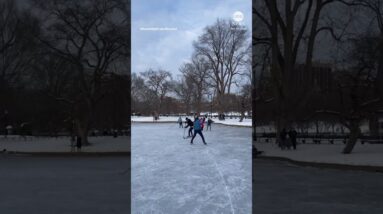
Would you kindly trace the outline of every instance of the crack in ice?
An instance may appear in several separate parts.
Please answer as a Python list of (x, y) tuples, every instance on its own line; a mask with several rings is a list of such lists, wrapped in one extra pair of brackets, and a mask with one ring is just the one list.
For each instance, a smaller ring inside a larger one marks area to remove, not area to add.
[(233, 207), (231, 196), (225, 181), (222, 173), (219, 169), (217, 164), (214, 158), (210, 155), (209, 150), (207, 147), (207, 152), (206, 152), (211, 159), (213, 159), (213, 160), (215, 167), (219, 174), (221, 178), (222, 182), (225, 187), (226, 192), (229, 199), (230, 204), (232, 213), (233, 214), (235, 213)]

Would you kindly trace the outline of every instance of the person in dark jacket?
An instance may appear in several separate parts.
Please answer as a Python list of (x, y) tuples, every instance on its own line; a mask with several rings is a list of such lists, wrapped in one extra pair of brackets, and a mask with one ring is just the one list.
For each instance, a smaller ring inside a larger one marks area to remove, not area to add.
[(189, 137), (191, 137), (193, 134), (193, 122), (188, 118), (186, 118), (186, 122), (187, 126), (185, 126), (185, 129), (189, 127), (188, 136)]
[(194, 134), (192, 138), (190, 143), (193, 144), (193, 141), (196, 135), (198, 134), (200, 135), (202, 139), (204, 144), (207, 145), (207, 144), (202, 133), (202, 127), (200, 119), (199, 119), (197, 115), (195, 118), (193, 129), (194, 127)]
[(279, 145), (282, 150), (285, 149), (286, 145), (287, 137), (287, 132), (285, 128), (283, 128), (283, 129), (280, 133), (279, 140), (280, 138)]
[(78, 134), (77, 139), (77, 144), (76, 142), (77, 151), (80, 152), (81, 151), (82, 143), (82, 139)]
[(297, 140), (297, 133), (295, 129), (291, 129), (288, 134), (292, 144), (294, 150), (296, 150)]
[(206, 117), (202, 117), (204, 118), (199, 119), (201, 127), (202, 132), (203, 131)]
[(211, 126), (213, 122), (214, 121), (210, 118), (208, 118), (207, 123), (207, 130), (209, 130), (209, 127), (211, 132)]

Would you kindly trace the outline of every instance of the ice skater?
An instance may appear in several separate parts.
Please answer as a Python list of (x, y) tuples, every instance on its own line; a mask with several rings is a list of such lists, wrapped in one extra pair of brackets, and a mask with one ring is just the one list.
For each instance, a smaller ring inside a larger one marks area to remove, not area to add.
[(288, 133), (288, 135), (290, 139), (294, 150), (296, 150), (297, 142), (297, 133), (295, 129), (293, 127)]
[(78, 153), (79, 152), (81, 152), (82, 143), (82, 139), (78, 134), (77, 137), (77, 141), (76, 145)]
[(287, 132), (285, 128), (283, 128), (279, 135), (279, 146), (283, 151), (287, 145), (285, 144), (287, 144), (286, 140), (287, 142)]
[(209, 127), (211, 132), (211, 126), (213, 122), (214, 121), (210, 118), (208, 118), (207, 123), (207, 130), (209, 130)]
[(181, 116), (180, 115), (178, 119), (179, 127), (179, 128), (183, 128), (183, 124)]
[(75, 151), (76, 143), (75, 145), (76, 139), (76, 138), (74, 134), (72, 132), (70, 139), (71, 146), (70, 144), (71, 148), (71, 152), (74, 152)]
[(201, 136), (202, 139), (204, 144), (207, 145), (207, 144), (202, 133), (202, 120), (199, 119), (197, 115), (195, 118), (194, 124), (193, 128), (194, 126), (194, 134), (191, 140), (190, 144), (193, 144), (193, 141), (197, 133)]
[(188, 136), (188, 137), (192, 137), (193, 133), (193, 123), (190, 119), (186, 117), (186, 122), (187, 126), (185, 126), (185, 129), (189, 127)]
[(205, 122), (206, 116), (201, 119), (198, 120), (200, 120), (201, 128), (202, 132), (203, 131)]

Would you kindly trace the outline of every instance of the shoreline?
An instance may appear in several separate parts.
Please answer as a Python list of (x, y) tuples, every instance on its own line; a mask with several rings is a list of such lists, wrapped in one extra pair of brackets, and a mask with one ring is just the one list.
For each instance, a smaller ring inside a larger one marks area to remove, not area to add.
[(305, 167), (313, 167), (323, 169), (334, 169), (339, 170), (358, 171), (372, 172), (379, 173), (383, 173), (383, 166), (360, 165), (343, 164), (335, 163), (329, 163), (310, 161), (305, 161), (295, 160), (291, 158), (275, 156), (258, 155), (255, 159), (254, 157), (253, 160), (259, 159), (262, 160), (266, 160), (279, 161), (288, 162), (295, 165)]

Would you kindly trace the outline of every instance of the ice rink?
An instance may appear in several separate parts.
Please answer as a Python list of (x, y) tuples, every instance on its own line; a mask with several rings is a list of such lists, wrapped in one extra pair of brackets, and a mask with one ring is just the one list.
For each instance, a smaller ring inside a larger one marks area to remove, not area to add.
[(56, 157), (52, 156), (48, 157), (33, 156), (27, 155), (0, 155), (0, 214), (7, 214), (90, 214), (124, 214), (129, 213), (130, 206), (129, 205), (130, 187), (129, 182), (129, 156), (97, 157)]
[(260, 160), (257, 159), (254, 163), (254, 203), (254, 212), (264, 214), (287, 214), (291, 213), (328, 214), (379, 214), (383, 213), (383, 206), (382, 202), (383, 194), (383, 174), (379, 173), (348, 170), (341, 170), (310, 167), (303, 167), (280, 161)]
[(201, 138), (197, 135), (193, 145), (190, 145), (190, 138), (183, 139), (183, 129), (178, 127), (177, 123), (153, 124), (132, 123), (132, 213), (162, 213), (166, 214), (193, 213), (251, 213), (252, 200), (251, 177), (251, 128), (232, 127), (214, 124), (211, 131), (203, 131), (208, 146), (203, 145)]

